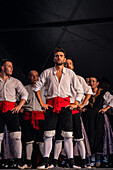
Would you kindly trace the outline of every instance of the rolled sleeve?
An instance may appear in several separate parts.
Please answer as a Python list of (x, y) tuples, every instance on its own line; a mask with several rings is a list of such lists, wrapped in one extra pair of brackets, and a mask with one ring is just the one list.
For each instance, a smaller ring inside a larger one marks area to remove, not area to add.
[(91, 94), (92, 96), (93, 93), (90, 85), (89, 87), (83, 77), (79, 76), (78, 74), (77, 77), (79, 80), (83, 88), (84, 92), (84, 94)]
[(28, 93), (24, 86), (23, 85), (20, 81), (18, 81), (17, 86), (17, 88), (16, 88), (19, 95), (21, 99), (23, 99), (27, 101), (28, 97)]
[(80, 102), (82, 100), (84, 93), (82, 86), (79, 81), (79, 80), (75, 74), (74, 74), (72, 79), (73, 83), (73, 86), (76, 92), (77, 92), (76, 95), (76, 100)]

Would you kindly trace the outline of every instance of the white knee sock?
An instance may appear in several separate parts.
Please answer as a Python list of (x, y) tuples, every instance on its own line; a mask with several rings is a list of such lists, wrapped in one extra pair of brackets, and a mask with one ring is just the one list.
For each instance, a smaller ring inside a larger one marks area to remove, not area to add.
[(0, 140), (0, 160), (1, 158), (1, 152), (2, 140)]
[(66, 152), (68, 159), (73, 158), (73, 143), (72, 138), (64, 138), (64, 148)]
[(2, 144), (4, 133), (0, 133), (0, 160), (1, 158), (1, 150)]
[(45, 137), (44, 142), (44, 157), (48, 157), (49, 158), (52, 148), (52, 138), (54, 137)]
[(86, 151), (85, 147), (84, 142), (82, 139), (81, 141), (77, 141), (78, 147), (80, 153), (81, 159), (86, 159)]
[(26, 143), (26, 158), (27, 160), (31, 160), (33, 149), (33, 143)]
[(13, 139), (14, 147), (14, 149), (15, 157), (20, 159), (22, 156), (22, 146), (21, 139)]
[(39, 142), (38, 144), (40, 152), (41, 152), (42, 156), (44, 156), (44, 142)]
[(54, 159), (57, 159), (58, 160), (62, 147), (62, 141), (61, 140), (57, 141), (59, 140), (55, 141), (54, 152)]

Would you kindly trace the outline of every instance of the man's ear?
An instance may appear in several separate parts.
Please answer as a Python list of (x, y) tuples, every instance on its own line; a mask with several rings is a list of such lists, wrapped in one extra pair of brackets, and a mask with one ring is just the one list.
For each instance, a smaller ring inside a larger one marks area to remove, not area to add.
[(5, 70), (4, 67), (5, 66), (1, 66), (1, 70), (5, 71), (3, 70)]
[(99, 82), (97, 82), (97, 87), (99, 84)]

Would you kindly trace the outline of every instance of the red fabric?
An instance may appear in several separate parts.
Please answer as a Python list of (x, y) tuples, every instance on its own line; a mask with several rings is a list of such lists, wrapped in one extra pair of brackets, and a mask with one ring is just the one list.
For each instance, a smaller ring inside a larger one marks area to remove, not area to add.
[(31, 123), (35, 129), (39, 130), (39, 124), (38, 120), (44, 120), (45, 119), (44, 114), (44, 112), (42, 111), (32, 111), (30, 112), (25, 112), (24, 116), (23, 114), (23, 119), (26, 120), (31, 120)]
[(5, 113), (9, 110), (12, 110), (15, 106), (15, 102), (4, 101), (0, 101), (0, 110), (4, 113)]
[(62, 98), (58, 96), (59, 97), (57, 97), (50, 99), (47, 100), (47, 104), (51, 105), (54, 109), (53, 108), (53, 112), (58, 113), (59, 113), (60, 110), (61, 112), (61, 107), (65, 107), (69, 105), (70, 105), (70, 98), (69, 97), (63, 98)]
[[(50, 99), (47, 100), (47, 104), (51, 105), (54, 109), (53, 110), (54, 114), (56, 111), (56, 113), (60, 113), (58, 112), (61, 111), (61, 107), (65, 107), (69, 105), (70, 105), (70, 98), (69, 97), (63, 98), (62, 98), (58, 96), (59, 97), (57, 97)], [(72, 114), (80, 113), (79, 112), (77, 108), (76, 110), (72, 110)]]
[(30, 120), (31, 118), (31, 116), (32, 112), (28, 111), (30, 112), (25, 112), (23, 116), (23, 120)]
[(79, 110), (77, 108), (76, 110), (72, 110), (72, 114), (80, 113), (79, 112)]

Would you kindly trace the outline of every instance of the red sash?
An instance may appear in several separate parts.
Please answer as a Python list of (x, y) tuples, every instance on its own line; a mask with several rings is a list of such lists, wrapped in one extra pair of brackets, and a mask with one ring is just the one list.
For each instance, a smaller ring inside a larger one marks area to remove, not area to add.
[(31, 120), (31, 123), (35, 129), (39, 130), (39, 124), (38, 120), (44, 120), (45, 119), (44, 114), (44, 112), (42, 111), (28, 111), (30, 112), (25, 112), (24, 116), (23, 114), (23, 119), (26, 120)]
[[(69, 97), (63, 98), (62, 98), (58, 96), (58, 97), (53, 98), (51, 99), (47, 99), (47, 104), (51, 105), (53, 108), (53, 113), (59, 113), (60, 110), (61, 112), (61, 107), (65, 107), (69, 105), (70, 105), (70, 98)], [(78, 113), (80, 112), (76, 109), (77, 110), (72, 110), (72, 114)]]
[(70, 98), (69, 97), (63, 98), (62, 98), (58, 96), (58, 97), (53, 98), (51, 99), (47, 99), (47, 104), (51, 105), (53, 108), (53, 112), (55, 113), (59, 113), (60, 110), (61, 112), (61, 107), (67, 107), (65, 106), (70, 105)]
[(80, 113), (79, 112), (79, 110), (77, 108), (76, 110), (72, 110), (72, 114)]
[(12, 110), (15, 106), (15, 102), (4, 101), (0, 101), (0, 110), (4, 113), (5, 113), (9, 110)]

